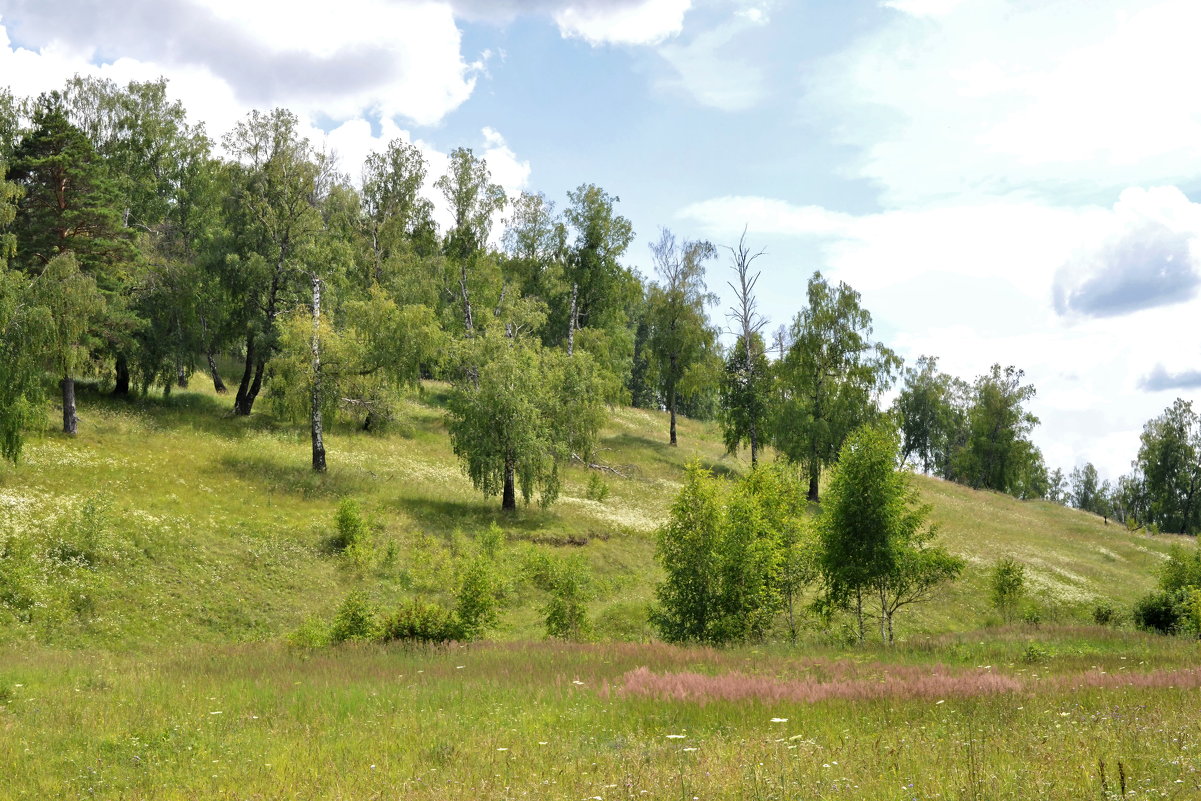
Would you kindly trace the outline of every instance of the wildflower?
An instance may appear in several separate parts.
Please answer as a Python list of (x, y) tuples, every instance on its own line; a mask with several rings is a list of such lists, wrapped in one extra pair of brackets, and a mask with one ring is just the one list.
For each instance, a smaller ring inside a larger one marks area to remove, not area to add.
[(790, 719), (776, 717), (771, 719), (770, 723), (786, 723)]

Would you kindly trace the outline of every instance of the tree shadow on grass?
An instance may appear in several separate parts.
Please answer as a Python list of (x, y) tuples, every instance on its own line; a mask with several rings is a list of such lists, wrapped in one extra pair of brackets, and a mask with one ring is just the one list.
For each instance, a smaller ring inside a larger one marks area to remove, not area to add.
[(553, 511), (542, 509), (535, 504), (526, 507), (520, 501), (517, 511), (507, 512), (501, 509), (499, 498), (450, 499), (425, 497), (400, 497), (394, 504), (409, 515), (424, 530), (431, 533), (447, 533), (457, 528), (467, 531), (484, 529), (494, 523), (519, 539), (526, 539), (529, 535), (551, 529), (561, 522)]
[(309, 464), (298, 460), (296, 464), (285, 464), (266, 456), (233, 453), (220, 456), (215, 470), (225, 473), (231, 473), (243, 480), (260, 486), (272, 492), (295, 494), (306, 498), (315, 497), (338, 497), (365, 492), (376, 479), (364, 471), (351, 467), (334, 467), (325, 473), (315, 473)]
[[(658, 465), (668, 467), (676, 471), (682, 471), (683, 463), (690, 460), (683, 456), (679, 448), (671, 446), (668, 442), (630, 433), (622, 433), (603, 439), (603, 446), (620, 454), (619, 460), (635, 460), (644, 465), (652, 462)], [(715, 461), (702, 456), (695, 456), (698, 462), (717, 476), (734, 479), (740, 478), (743, 474), (736, 466), (724, 460)]]

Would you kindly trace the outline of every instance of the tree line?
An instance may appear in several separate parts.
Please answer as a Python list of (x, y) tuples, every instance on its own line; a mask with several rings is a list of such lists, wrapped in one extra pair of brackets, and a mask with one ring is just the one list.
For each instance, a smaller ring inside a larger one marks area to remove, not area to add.
[[(455, 451), (476, 487), (514, 509), (517, 498), (553, 502), (564, 463), (590, 463), (607, 407), (620, 403), (668, 411), (667, 440), (678, 443), (677, 415), (719, 420), (730, 452), (746, 448), (754, 465), (768, 449), (804, 470), (807, 499), (819, 500), (821, 472), (835, 463), (852, 430), (886, 421), (900, 432), (900, 458), (944, 478), (1029, 498), (1064, 498), (1063, 473), (1049, 471), (1028, 436), (1037, 421), (1027, 408), (1034, 391), (1018, 368), (995, 365), (971, 384), (939, 373), (935, 357), (923, 357), (910, 367), (873, 335), (872, 319), (853, 288), (813, 274), (804, 307), (767, 342), (755, 292), (759, 256), (743, 239), (727, 249), (662, 230), (651, 246), (649, 276), (630, 266), (633, 226), (618, 210), (620, 199), (591, 183), (569, 190), (561, 207), (541, 192), (507, 197), (482, 159), (466, 147), (451, 151), (445, 173), (434, 178), (420, 149), (399, 138), (368, 157), (356, 179), (338, 172), (335, 159), (303, 136), (298, 118), (286, 109), (251, 112), (217, 143), (168, 94), (165, 80), (125, 85), (77, 75), (60, 90), (27, 99), (0, 92), (0, 442), (7, 459), (19, 457), (24, 432), (40, 418), (48, 373), (58, 385), (65, 434), (77, 432), (76, 379), (96, 377), (116, 396), (171, 390), (204, 374), (240, 418), (265, 401), (275, 414), (310, 425), (313, 470), (326, 470), (325, 427), (338, 418), (374, 431), (390, 424), (403, 392), (429, 377), (452, 383), (447, 424)], [(1120, 519), (1194, 532), (1201, 521), (1201, 503), (1194, 500), (1201, 437), (1191, 405), (1181, 402), (1148, 428), (1135, 475), (1097, 493)], [(724, 255), (735, 303), (724, 315), (715, 314), (705, 272)], [(1094, 502), (1083, 476), (1069, 496), (1084, 509)], [(431, 184), (450, 221), (441, 229), (426, 184)], [(898, 400), (886, 409), (880, 400), (900, 380)]]

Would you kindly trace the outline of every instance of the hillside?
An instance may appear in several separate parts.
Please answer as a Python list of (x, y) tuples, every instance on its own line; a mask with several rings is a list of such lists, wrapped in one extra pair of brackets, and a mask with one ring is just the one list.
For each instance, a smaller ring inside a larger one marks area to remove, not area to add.
[[(614, 409), (598, 457), (621, 474), (569, 468), (560, 501), (545, 511), (534, 506), (504, 516), (498, 502), (474, 492), (450, 450), (441, 417), (447, 388), (432, 383), (410, 402), (389, 434), (367, 434), (344, 422), (327, 432), (330, 473), (318, 477), (308, 470), (308, 430), (271, 417), (266, 406), (249, 419), (230, 417), (227, 398), (196, 390), (130, 403), (82, 393), (80, 435), (72, 441), (50, 432), (31, 439), (22, 465), (0, 467), (0, 639), (141, 649), (161, 643), (244, 641), (278, 638), (313, 617), (327, 620), (347, 593), (357, 589), (385, 606), (412, 595), (438, 595), (450, 580), (453, 556), (492, 523), (501, 525), (510, 544), (585, 555), (599, 584), (591, 610), (601, 637), (641, 639), (648, 635), (644, 615), (656, 578), (652, 535), (675, 494), (684, 462), (697, 458), (721, 474), (738, 475), (748, 462), (724, 454), (715, 425), (682, 420), (679, 449), (666, 446), (666, 416), (642, 410)], [(1049, 503), (1025, 502), (920, 477), (916, 480), (948, 547), (970, 562), (964, 578), (928, 607), (901, 620), (902, 631), (970, 630), (989, 620), (985, 574), (997, 557), (1011, 555), (1028, 565), (1029, 582), (1046, 616), (1082, 616), (1102, 597), (1123, 606), (1153, 585), (1153, 571), (1174, 538), (1130, 534), (1115, 524)], [(371, 560), (359, 566), (330, 554), (326, 546), (341, 497), (356, 498), (374, 530)], [(540, 638), (539, 599), (531, 589), (516, 585), (496, 639)], [(588, 499), (589, 481), (601, 474), (609, 492), (603, 503)]]

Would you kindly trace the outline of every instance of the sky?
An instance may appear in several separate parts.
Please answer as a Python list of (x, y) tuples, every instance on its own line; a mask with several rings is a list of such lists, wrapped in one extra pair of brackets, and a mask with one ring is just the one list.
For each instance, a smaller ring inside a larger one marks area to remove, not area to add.
[[(1030, 408), (1042, 421), (1032, 436), (1052, 469), (1092, 463), (1110, 480), (1129, 470), (1143, 425), (1180, 397), (1197, 400), (1201, 384), (1201, 51), (1201, 4), (1193, 0), (357, 0), (0, 0), (0, 83), (25, 96), (58, 87), (76, 72), (126, 82), (167, 77), (170, 91), (217, 140), (251, 109), (290, 108), (302, 118), (313, 142), (336, 153), (345, 172), (357, 177), (363, 157), (398, 137), (417, 143), (430, 161), (431, 180), (444, 170), (448, 151), (463, 145), (482, 155), (506, 192), (540, 191), (563, 207), (568, 190), (592, 182), (614, 195), (638, 234), (626, 263), (650, 276), (649, 244), (665, 226), (680, 236), (733, 246), (742, 232), (761, 257), (760, 303), (772, 329), (789, 322), (804, 305), (806, 283), (814, 271), (859, 290), (879, 338), (910, 362), (924, 354), (938, 356), (940, 369), (970, 380), (996, 363), (1018, 366), (1038, 391)], [(719, 323), (730, 303), (728, 250), (707, 273)]]

